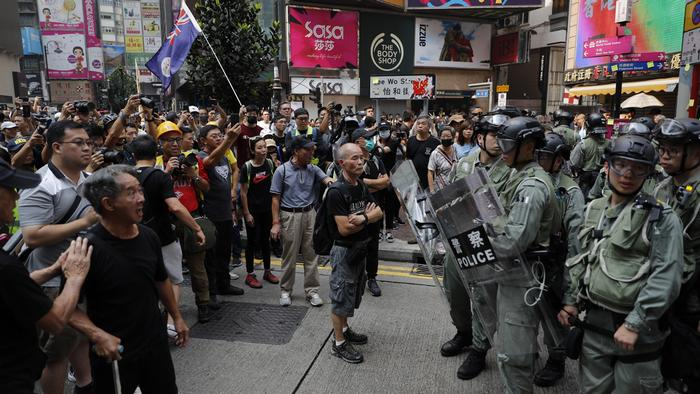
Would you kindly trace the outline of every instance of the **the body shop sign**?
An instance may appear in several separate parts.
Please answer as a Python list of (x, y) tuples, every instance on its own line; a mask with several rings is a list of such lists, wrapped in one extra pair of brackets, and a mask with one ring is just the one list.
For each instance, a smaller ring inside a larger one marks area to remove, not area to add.
[(303, 7), (289, 7), (289, 40), (290, 66), (304, 68), (357, 68), (359, 64), (358, 57), (358, 12), (315, 9)]

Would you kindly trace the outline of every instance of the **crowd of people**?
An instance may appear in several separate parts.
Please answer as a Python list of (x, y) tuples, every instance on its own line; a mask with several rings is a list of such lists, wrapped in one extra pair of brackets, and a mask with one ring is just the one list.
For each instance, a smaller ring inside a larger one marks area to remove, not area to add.
[[(691, 365), (666, 357), (698, 346), (700, 299), (695, 272), (699, 228), (697, 188), (700, 159), (700, 124), (697, 120), (634, 116), (619, 130), (612, 130), (609, 111), (575, 115), (561, 109), (549, 117), (502, 107), (485, 114), (479, 106), (449, 114), (376, 114), (370, 105), (355, 113), (330, 103), (312, 119), (309, 110), (283, 102), (273, 111), (253, 105), (242, 106), (232, 117), (218, 105), (159, 114), (139, 95), (130, 96), (119, 113), (100, 114), (89, 102), (68, 102), (54, 115), (45, 113), (39, 104), (18, 101), (15, 109), (2, 114), (0, 145), (0, 214), (5, 252), (0, 255), (0, 307), (12, 316), (7, 332), (22, 333), (20, 340), (0, 340), (0, 391), (31, 392), (37, 379), (44, 393), (62, 393), (69, 368), (77, 393), (113, 391), (111, 361), (119, 359), (123, 391), (177, 392), (169, 345), (185, 346), (190, 332), (178, 309), (184, 276), (189, 273), (200, 324), (219, 318), (220, 295), (243, 295), (245, 290), (230, 283), (245, 253), (245, 285), (256, 290), (266, 283), (280, 287), (279, 305), (293, 304), (297, 261), (303, 261), (304, 301), (321, 308), (319, 264), (331, 263), (330, 293), (333, 355), (353, 364), (364, 361), (358, 346), (368, 342), (367, 336), (353, 330), (348, 323), (367, 289), (374, 297), (383, 294), (377, 279), (380, 242), (393, 242), (392, 230), (403, 224), (400, 202), (391, 184), (390, 173), (401, 161), (411, 160), (424, 193), (434, 193), (481, 167), (488, 173), (507, 214), (505, 231), (491, 241), (524, 255), (545, 249), (549, 257), (547, 288), (558, 297), (558, 328), (563, 336), (585, 327), (580, 348), (581, 387), (584, 392), (658, 392), (665, 379), (690, 392), (700, 390), (695, 352), (686, 356)], [(545, 335), (550, 357), (542, 370), (534, 372), (539, 315), (523, 302), (524, 287), (502, 284), (486, 290), (467, 289), (455, 261), (447, 256), (444, 281), (457, 334), (439, 349), (447, 357), (469, 351), (457, 377), (472, 380), (486, 367), (485, 358), (493, 337), (470, 301), (477, 291), (493, 291), (498, 304), (498, 366), (508, 391), (532, 392), (532, 385), (551, 386), (564, 376), (565, 345)], [(281, 277), (271, 270), (271, 254), (282, 258)], [(262, 276), (256, 274), (256, 259), (262, 260)], [(241, 234), (244, 227), (247, 240), (243, 251)]]

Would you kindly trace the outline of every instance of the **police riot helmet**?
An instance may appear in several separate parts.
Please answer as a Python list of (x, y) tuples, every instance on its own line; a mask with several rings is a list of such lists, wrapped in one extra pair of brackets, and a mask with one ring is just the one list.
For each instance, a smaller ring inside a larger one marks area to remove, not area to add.
[(634, 135), (639, 135), (650, 140), (652, 135), (649, 127), (642, 123), (635, 122), (631, 122), (624, 125), (618, 134), (623, 135), (629, 134)]
[(684, 125), (687, 131), (691, 137), (691, 141), (700, 141), (700, 120), (697, 119), (687, 118), (676, 119)]
[(544, 129), (536, 119), (528, 117), (515, 117), (510, 119), (504, 124), (500, 128), (497, 135), (499, 146), (503, 152), (508, 152), (515, 148), (519, 148), (522, 142), (527, 139), (531, 139), (535, 141), (535, 148), (541, 148), (544, 144)]
[(651, 132), (655, 129), (656, 125), (652, 118), (647, 116), (642, 116), (636, 118), (631, 121), (634, 122), (643, 124), (648, 127)]
[(475, 124), (474, 131), (476, 133), (480, 133), (497, 132), (503, 124), (504, 124), (511, 118), (507, 115), (490, 113), (482, 117), (476, 125)]
[(569, 125), (573, 122), (574, 118), (573, 114), (570, 112), (565, 110), (559, 109), (554, 113), (554, 118), (556, 125)]
[(623, 158), (629, 160), (646, 164), (652, 167), (656, 164), (658, 157), (657, 153), (650, 140), (640, 135), (630, 134), (627, 134), (617, 137), (606, 150), (605, 155), (605, 159), (609, 161), (615, 158)]
[(690, 142), (691, 136), (685, 124), (679, 120), (673, 119), (666, 119), (660, 124), (659, 124), (655, 130), (655, 139), (659, 141), (664, 141), (681, 144), (683, 143)]
[(607, 132), (607, 128), (606, 119), (599, 113), (591, 113), (586, 116), (585, 121), (585, 125), (586, 131), (590, 134), (604, 134)]
[(549, 154), (554, 156), (559, 155), (564, 159), (567, 160), (569, 159), (571, 148), (567, 144), (563, 137), (556, 133), (551, 132), (545, 134), (545, 142), (544, 146), (539, 149), (539, 152)]

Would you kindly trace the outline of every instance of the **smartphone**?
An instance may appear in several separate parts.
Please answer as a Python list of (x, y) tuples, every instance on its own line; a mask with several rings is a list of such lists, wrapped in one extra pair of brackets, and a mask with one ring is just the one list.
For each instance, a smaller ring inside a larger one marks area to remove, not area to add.
[(22, 113), (24, 118), (28, 118), (31, 117), (31, 107), (28, 103), (22, 105)]
[(240, 123), (240, 116), (238, 113), (234, 113), (229, 116), (229, 122), (232, 126), (233, 125), (237, 123)]

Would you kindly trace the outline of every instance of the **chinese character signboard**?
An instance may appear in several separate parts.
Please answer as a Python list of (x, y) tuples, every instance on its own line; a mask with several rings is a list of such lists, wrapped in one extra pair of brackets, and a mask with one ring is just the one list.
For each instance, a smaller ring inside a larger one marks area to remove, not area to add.
[(490, 69), (491, 25), (485, 24), (447, 20), (416, 18), (415, 27), (415, 51), (414, 66), (419, 67), (435, 67), (477, 69)]
[(406, 5), (408, 9), (421, 9), (458, 8), (514, 8), (535, 8), (542, 7), (544, 2), (543, 0), (408, 0)]
[[(665, 0), (661, 1), (633, 1), (631, 22), (625, 26), (625, 34), (634, 37), (632, 52), (636, 53), (653, 52), (679, 52), (681, 48), (681, 43), (685, 5), (685, 0)], [(618, 25), (614, 24), (616, 0), (580, 0), (579, 16), (576, 47), (576, 67), (581, 68), (610, 63), (609, 56), (595, 57), (584, 57), (586, 42), (607, 37), (617, 37), (617, 31)]]
[(416, 99), (432, 99), (435, 95), (435, 89), (436, 83), (434, 75), (401, 75), (397, 76), (370, 76), (370, 98), (375, 99), (395, 99), (399, 100)]
[(331, 69), (348, 68), (357, 69), (359, 64), (358, 53), (358, 12), (327, 10), (299, 7), (289, 7), (289, 41), (290, 67), (311, 68), (319, 67)]
[(85, 27), (84, 22), (84, 18), (83, 5), (82, 1), (70, 0), (63, 1), (47, 0), (37, 0), (37, 7), (39, 12), (40, 28), (43, 31), (84, 32)]
[(685, 64), (691, 64), (700, 63), (700, 0), (692, 0), (686, 6), (683, 32), (682, 55), (682, 62)]
[(463, 270), (497, 262), (497, 258), (488, 238), (486, 231), (482, 225), (467, 231), (449, 239), (451, 248), (459, 266)]
[(520, 34), (517, 32), (494, 37), (491, 48), (491, 61), (493, 65), (502, 65), (518, 63), (519, 61), (519, 40)]

